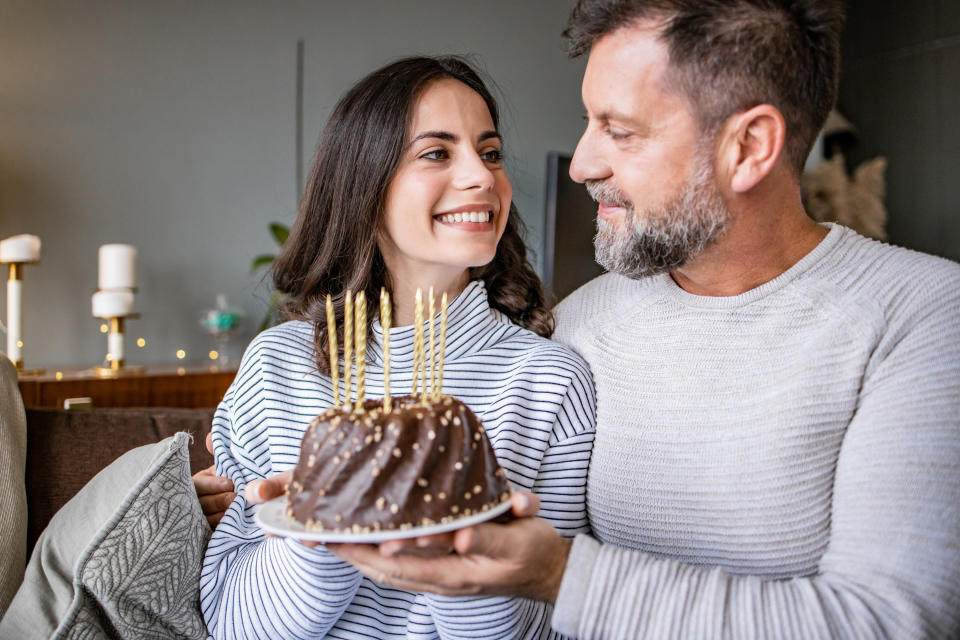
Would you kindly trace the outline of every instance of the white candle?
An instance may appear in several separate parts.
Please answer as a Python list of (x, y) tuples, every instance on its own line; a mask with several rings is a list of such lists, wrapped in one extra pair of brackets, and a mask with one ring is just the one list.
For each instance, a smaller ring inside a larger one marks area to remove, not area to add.
[(5, 263), (27, 263), (39, 261), (41, 243), (39, 238), (35, 235), (21, 234), (0, 241), (0, 262)]
[(99, 248), (98, 288), (102, 290), (121, 289), (132, 289), (136, 287), (135, 266), (137, 251), (133, 246), (121, 244), (107, 244)]
[(98, 291), (92, 295), (92, 316), (99, 318), (106, 318), (125, 317), (133, 314), (133, 293), (129, 291)]
[(21, 323), (22, 279), (10, 279), (7, 283), (7, 357), (16, 364), (22, 361), (21, 335)]
[(111, 332), (108, 336), (108, 357), (111, 362), (117, 362), (122, 364), (125, 359), (124, 346), (124, 334), (121, 332)]

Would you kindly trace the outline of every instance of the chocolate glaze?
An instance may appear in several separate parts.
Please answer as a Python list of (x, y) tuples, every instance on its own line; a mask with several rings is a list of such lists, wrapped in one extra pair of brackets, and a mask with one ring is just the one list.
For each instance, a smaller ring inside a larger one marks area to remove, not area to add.
[(480, 421), (464, 403), (448, 395), (426, 404), (411, 396), (394, 398), (392, 412), (384, 414), (382, 400), (368, 400), (360, 413), (337, 408), (328, 409), (311, 423), (302, 441), (300, 458), (288, 490), (288, 515), (312, 530), (365, 532), (402, 529), (448, 522), (485, 511), (510, 498), (510, 488)]

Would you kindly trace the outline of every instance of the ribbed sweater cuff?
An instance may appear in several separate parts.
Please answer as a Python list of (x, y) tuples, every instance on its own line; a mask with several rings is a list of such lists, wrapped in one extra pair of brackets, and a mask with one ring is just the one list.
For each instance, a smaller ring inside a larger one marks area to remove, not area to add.
[(551, 624), (554, 630), (565, 635), (576, 636), (581, 612), (582, 605), (586, 602), (591, 574), (602, 545), (592, 537), (582, 534), (576, 536), (571, 547), (563, 577), (554, 608)]

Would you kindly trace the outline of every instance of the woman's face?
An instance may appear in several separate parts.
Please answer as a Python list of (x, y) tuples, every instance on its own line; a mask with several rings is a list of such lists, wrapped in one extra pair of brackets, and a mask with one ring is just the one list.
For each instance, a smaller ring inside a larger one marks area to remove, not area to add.
[(468, 268), (485, 265), (492, 260), (506, 224), (513, 191), (501, 162), (502, 143), (485, 102), (480, 95), (459, 81), (447, 78), (427, 84), (413, 108), (410, 129), (397, 171), (387, 188), (384, 226), (377, 241), (394, 282), (403, 280), (415, 284), (445, 284), (443, 280), (460, 279)]

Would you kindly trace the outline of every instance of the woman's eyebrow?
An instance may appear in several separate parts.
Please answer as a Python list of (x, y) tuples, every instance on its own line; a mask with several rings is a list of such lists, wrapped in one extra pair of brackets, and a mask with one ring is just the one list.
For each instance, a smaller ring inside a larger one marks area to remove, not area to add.
[[(435, 138), (441, 140), (455, 143), (459, 141), (459, 137), (450, 132), (441, 130), (429, 130), (421, 133), (414, 137), (407, 146), (408, 147), (420, 140), (428, 138)], [(480, 134), (477, 139), (478, 143), (493, 138), (501, 139), (500, 134), (493, 130), (488, 130)]]
[(420, 140), (427, 138), (434, 138), (455, 143), (459, 140), (458, 136), (446, 131), (438, 130), (432, 130), (430, 131), (426, 131), (419, 134), (411, 140), (410, 145)]

